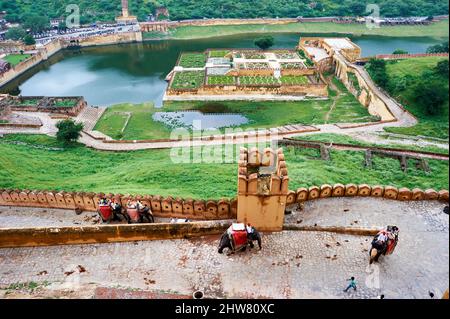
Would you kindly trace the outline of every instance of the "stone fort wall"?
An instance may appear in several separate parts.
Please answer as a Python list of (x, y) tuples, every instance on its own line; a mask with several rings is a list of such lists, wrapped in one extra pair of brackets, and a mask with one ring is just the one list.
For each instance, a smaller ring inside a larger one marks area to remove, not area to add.
[[(156, 217), (169, 218), (187, 218), (193, 220), (208, 220), (235, 219), (237, 215), (238, 199), (208, 200), (198, 200), (146, 195), (129, 195), (77, 192), (15, 190), (5, 189), (0, 189), (0, 206), (34, 207), (68, 209), (80, 208), (85, 211), (97, 211), (99, 200), (104, 196), (117, 199), (124, 205), (131, 199), (138, 199), (149, 206)], [(404, 201), (437, 200), (445, 202), (449, 202), (449, 194), (448, 190), (437, 191), (433, 189), (424, 190), (417, 188), (412, 189), (378, 185), (372, 186), (365, 184), (340, 184), (330, 185), (326, 184), (319, 186), (312, 186), (308, 188), (300, 188), (295, 191), (288, 191), (286, 201), (287, 206), (307, 201), (335, 197), (373, 197)], [(239, 183), (239, 189), (251, 190), (255, 188), (255, 181), (249, 178), (240, 178)]]

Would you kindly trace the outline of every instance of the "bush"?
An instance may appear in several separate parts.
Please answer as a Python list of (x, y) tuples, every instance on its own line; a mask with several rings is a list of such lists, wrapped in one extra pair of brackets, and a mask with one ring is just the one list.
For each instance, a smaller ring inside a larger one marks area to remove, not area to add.
[(32, 45), (36, 44), (36, 42), (33, 36), (28, 34), (24, 37), (24, 39), (23, 40), (26, 46), (27, 45)]
[(436, 74), (440, 75), (441, 76), (447, 77), (449, 74), (449, 60), (441, 60), (443, 61), (439, 61), (434, 70), (435, 70)]
[(262, 37), (255, 40), (254, 44), (258, 47), (263, 50), (266, 50), (273, 46), (275, 43), (275, 41), (273, 37), (271, 36), (264, 36), (266, 37)]
[(393, 54), (409, 54), (409, 52), (402, 49), (398, 49), (394, 51)]
[(429, 53), (448, 53), (449, 51), (449, 42), (443, 42), (445, 43), (434, 45), (429, 47), (426, 52)]
[(56, 136), (58, 141), (59, 141), (65, 144), (69, 144), (74, 142), (77, 141), (80, 136), (84, 126), (82, 123), (76, 123), (72, 119), (69, 119), (58, 122), (56, 126), (58, 129), (57, 135)]
[(371, 59), (368, 64), (367, 66), (367, 70), (370, 75), (375, 82), (376, 84), (385, 89), (387, 88), (389, 83), (389, 79), (386, 68), (386, 62), (385, 60), (377, 59)]
[(448, 92), (446, 88), (438, 81), (427, 81), (423, 80), (418, 83), (415, 89), (416, 94), (415, 99), (424, 109), (427, 114), (432, 115), (437, 115), (441, 114), (443, 110), (443, 106), (448, 96)]

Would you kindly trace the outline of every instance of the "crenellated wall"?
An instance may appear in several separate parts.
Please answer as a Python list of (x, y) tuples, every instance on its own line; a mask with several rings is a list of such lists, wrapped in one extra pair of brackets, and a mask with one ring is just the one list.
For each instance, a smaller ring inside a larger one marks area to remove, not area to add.
[(109, 194), (86, 192), (79, 192), (14, 190), (0, 189), (0, 206), (37, 207), (68, 209), (74, 209), (79, 208), (85, 211), (97, 211), (99, 200), (103, 197), (114, 198), (125, 206), (129, 200), (138, 199), (152, 209), (152, 211), (156, 217), (169, 218), (186, 218), (194, 220), (209, 220), (232, 219), (236, 218), (237, 206), (236, 200), (231, 200), (226, 199), (218, 200), (197, 200), (167, 197), (144, 195), (135, 195)]

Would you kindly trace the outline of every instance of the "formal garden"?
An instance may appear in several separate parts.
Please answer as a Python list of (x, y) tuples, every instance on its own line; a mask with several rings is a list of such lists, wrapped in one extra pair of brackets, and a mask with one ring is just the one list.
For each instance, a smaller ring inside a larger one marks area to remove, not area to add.
[(309, 82), (308, 78), (305, 76), (282, 76), (280, 79), (281, 83), (284, 85), (301, 85), (308, 84)]
[(186, 71), (184, 72), (176, 72), (173, 79), (171, 86), (172, 89), (195, 89), (199, 88), (204, 84), (205, 78), (205, 72), (203, 71)]
[(258, 86), (259, 85), (276, 85), (280, 83), (278, 79), (273, 76), (239, 76), (238, 79), (240, 85)]
[(202, 68), (205, 66), (206, 62), (206, 55), (203, 53), (182, 53), (179, 60), (178, 65), (185, 68)]
[(231, 52), (227, 50), (212, 50), (210, 51), (209, 52), (209, 57), (212, 58), (223, 58)]
[(210, 85), (235, 85), (236, 83), (236, 81), (234, 76), (220, 75), (211, 75), (207, 77), (207, 84)]

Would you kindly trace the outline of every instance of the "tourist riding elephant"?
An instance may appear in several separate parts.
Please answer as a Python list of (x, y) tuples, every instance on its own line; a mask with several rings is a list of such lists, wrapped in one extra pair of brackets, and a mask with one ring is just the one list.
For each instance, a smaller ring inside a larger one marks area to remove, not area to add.
[(393, 253), (395, 249), (398, 242), (398, 237), (399, 229), (395, 226), (389, 226), (384, 230), (380, 231), (374, 238), (371, 244), (371, 248), (369, 253), (370, 257), (369, 262), (371, 265), (374, 261), (378, 262), (379, 257), (382, 255), (389, 255)]
[(254, 241), (257, 241), (260, 251), (262, 248), (262, 242), (260, 233), (253, 227), (249, 225), (239, 224), (233, 224), (222, 236), (220, 240), (218, 252), (222, 254), (225, 248), (229, 248), (232, 253), (239, 251), (246, 251), (247, 247), (254, 248)]

